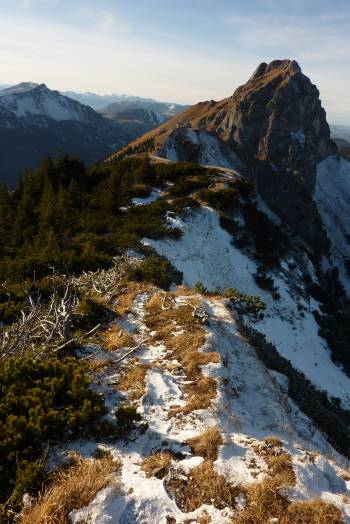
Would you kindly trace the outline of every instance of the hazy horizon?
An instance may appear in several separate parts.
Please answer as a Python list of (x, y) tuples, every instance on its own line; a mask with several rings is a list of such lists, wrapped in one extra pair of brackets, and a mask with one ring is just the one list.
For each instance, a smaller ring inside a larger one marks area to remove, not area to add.
[(105, 0), (97, 4), (91, 0), (70, 2), (66, 0), (20, 0), (16, 6), (8, 0), (0, 0), (0, 43), (3, 57), (0, 83), (11, 84), (27, 81), (47, 84), (49, 88), (64, 91), (91, 92), (99, 94), (124, 94), (184, 104), (192, 104), (204, 100), (225, 98), (246, 81), (260, 62), (286, 58), (297, 60), (305, 73), (319, 88), (323, 105), (331, 122), (345, 125), (350, 123), (350, 93), (348, 87), (350, 80), (350, 6), (348, 0), (335, 0), (330, 7), (327, 0), (310, 0), (307, 4), (301, 0), (249, 0), (243, 3), (233, 0), (193, 0), (190, 5), (184, 0), (175, 3), (168, 0), (136, 0), (132, 2)]

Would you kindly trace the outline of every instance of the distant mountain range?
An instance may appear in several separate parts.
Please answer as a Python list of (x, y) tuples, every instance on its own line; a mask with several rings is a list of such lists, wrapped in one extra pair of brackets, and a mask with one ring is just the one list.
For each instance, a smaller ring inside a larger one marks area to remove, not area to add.
[(189, 105), (182, 105), (169, 102), (160, 102), (152, 99), (126, 95), (119, 95), (115, 94), (109, 95), (98, 95), (94, 93), (79, 93), (67, 91), (62, 94), (80, 102), (88, 105), (116, 124), (120, 129), (121, 127), (128, 137), (128, 141), (132, 140), (136, 137), (141, 135), (188, 109)]
[(88, 105), (97, 111), (103, 110), (112, 104), (114, 105), (113, 110), (136, 108), (149, 109), (157, 113), (164, 113), (174, 115), (186, 109), (188, 106), (167, 102), (161, 102), (151, 99), (128, 95), (120, 95), (116, 94), (106, 95), (101, 95), (89, 92), (84, 93), (80, 93), (72, 91), (61, 91), (63, 95), (78, 101), (83, 104)]
[(43, 157), (49, 153), (53, 155), (60, 151), (64, 153), (76, 153), (89, 163), (103, 157), (114, 147), (118, 147), (125, 143), (128, 139), (118, 127), (88, 106), (62, 95), (57, 91), (53, 91), (47, 88), (45, 84), (22, 83), (16, 86), (0, 90), (0, 180), (13, 187), (25, 169), (31, 167), (36, 167)]
[[(44, 156), (49, 154), (55, 155), (58, 151), (77, 154), (88, 164), (108, 155), (113, 149), (118, 148), (163, 122), (181, 110), (182, 106), (156, 102), (152, 100), (113, 95), (105, 97), (97, 95), (72, 93), (73, 98), (49, 88), (44, 84), (38, 84), (30, 82), (24, 82), (14, 86), (0, 89), (0, 181), (6, 182), (10, 187), (14, 187), (25, 168), (35, 168)], [(96, 108), (96, 99), (105, 109), (99, 113), (88, 104), (92, 103)]]
[(330, 126), (332, 137), (334, 141), (337, 145), (339, 152), (344, 158), (350, 160), (350, 127), (346, 126), (338, 125)]

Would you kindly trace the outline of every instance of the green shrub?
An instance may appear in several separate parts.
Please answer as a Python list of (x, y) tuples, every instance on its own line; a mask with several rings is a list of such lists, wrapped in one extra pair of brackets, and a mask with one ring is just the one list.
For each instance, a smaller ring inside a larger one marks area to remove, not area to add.
[(256, 295), (250, 295), (242, 293), (235, 288), (229, 288), (224, 291), (223, 295), (231, 301), (234, 305), (238, 306), (243, 303), (244, 307), (238, 309), (242, 309), (242, 313), (248, 313), (256, 315), (266, 309), (266, 304), (262, 300), (260, 296)]
[(112, 312), (102, 304), (90, 298), (84, 297), (79, 303), (75, 311), (74, 324), (77, 328), (89, 330), (94, 328), (97, 324), (105, 322), (110, 320)]
[[(125, 405), (119, 407), (116, 412), (115, 415), (117, 423), (118, 435), (123, 438), (135, 428), (137, 424), (141, 422), (142, 416), (137, 412), (137, 408), (132, 405)], [(141, 430), (145, 429), (141, 425)]]
[(172, 283), (180, 284), (182, 281), (182, 274), (173, 267), (170, 262), (163, 258), (156, 256), (149, 256), (151, 257), (144, 258), (139, 266), (130, 271), (127, 276), (128, 279), (140, 282), (149, 282), (163, 289), (168, 290)]
[(251, 181), (248, 178), (244, 177), (237, 177), (234, 181), (234, 187), (237, 188), (240, 194), (243, 199), (247, 200), (252, 196), (253, 190), (253, 185)]
[(219, 220), (220, 222), (220, 226), (224, 229), (232, 236), (233, 236), (239, 231), (240, 227), (237, 221), (224, 215), (221, 215)]
[(38, 462), (47, 444), (97, 434), (106, 429), (102, 417), (106, 411), (103, 398), (90, 389), (90, 382), (83, 368), (73, 358), (60, 361), (53, 359), (38, 361), (26, 358), (12, 358), (3, 363), (0, 375), (0, 502), (11, 496), (12, 506), (17, 504), (24, 491), (34, 492), (43, 480), (43, 468)]
[(204, 286), (202, 282), (198, 281), (195, 284), (194, 288), (196, 292), (204, 295), (210, 294), (209, 293), (208, 289)]
[(278, 298), (279, 296), (273, 277), (269, 276), (266, 272), (264, 268), (259, 267), (257, 273), (254, 274), (254, 277), (255, 281), (260, 288), (268, 291), (273, 294), (274, 297)]
[(233, 208), (239, 203), (240, 196), (239, 190), (233, 187), (228, 188), (217, 191), (212, 191), (209, 189), (205, 189), (198, 192), (198, 196), (203, 200), (207, 202), (211, 207), (220, 211), (228, 211)]

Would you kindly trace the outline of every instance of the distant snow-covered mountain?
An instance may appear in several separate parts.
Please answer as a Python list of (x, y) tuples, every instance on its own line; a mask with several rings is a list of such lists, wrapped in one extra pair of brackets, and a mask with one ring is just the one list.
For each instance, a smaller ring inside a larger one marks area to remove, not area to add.
[(0, 148), (2, 153), (0, 159), (0, 180), (8, 183), (10, 187), (14, 186), (24, 169), (30, 167), (36, 167), (43, 157), (49, 153), (54, 155), (59, 151), (66, 153), (76, 153), (85, 161), (89, 163), (105, 156), (117, 145), (121, 146), (127, 142), (129, 138), (117, 124), (97, 112), (90, 107), (50, 89), (44, 84), (37, 84), (29, 82), (25, 82), (0, 91)]
[(17, 117), (28, 120), (32, 123), (36, 116), (42, 117), (37, 123), (43, 122), (42, 118), (44, 117), (58, 121), (74, 121), (99, 127), (107, 124), (101, 115), (88, 106), (62, 95), (57, 90), (50, 90), (45, 84), (25, 83), (0, 91), (0, 104)]
[(108, 156), (113, 149), (121, 147), (167, 120), (184, 109), (186, 107), (176, 104), (158, 102), (150, 99), (121, 95), (108, 95), (104, 96), (87, 93), (82, 94), (71, 92), (60, 93), (59, 91), (50, 89), (43, 83), (23, 82), (17, 85), (0, 89), (0, 147), (2, 152), (0, 160), (0, 179), (13, 187), (26, 167), (36, 167), (42, 158), (49, 153), (54, 155), (58, 151), (78, 154), (85, 162), (89, 163)]

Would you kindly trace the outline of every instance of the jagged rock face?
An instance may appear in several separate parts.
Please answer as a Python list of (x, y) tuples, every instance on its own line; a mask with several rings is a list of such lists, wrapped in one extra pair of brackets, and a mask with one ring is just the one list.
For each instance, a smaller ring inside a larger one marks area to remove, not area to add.
[(242, 158), (251, 162), (255, 160), (267, 161), (275, 171), (280, 170), (298, 171), (304, 179), (307, 187), (312, 190), (315, 180), (315, 164), (336, 151), (331, 139), (325, 112), (321, 105), (318, 88), (301, 72), (299, 65), (294, 61), (284, 60), (260, 65), (246, 84), (236, 90), (230, 101), (231, 108), (224, 114), (220, 113), (215, 116), (210, 126), (224, 142), (230, 142)]
[[(217, 102), (212, 101), (200, 103), (130, 145), (139, 148), (148, 141), (157, 153), (169, 158), (169, 142), (181, 144), (181, 154), (177, 157), (183, 161), (200, 161), (204, 147), (187, 140), (183, 141), (183, 132), (178, 130), (179, 126), (191, 127), (194, 132), (203, 131), (213, 136), (235, 153), (249, 170), (259, 193), (271, 208), (299, 235), (316, 251), (323, 251), (328, 244), (316, 206), (311, 198), (315, 183), (317, 163), (336, 152), (336, 146), (331, 140), (325, 112), (321, 104), (317, 87), (304, 75), (296, 62), (288, 60), (276, 60), (269, 64), (261, 63), (247, 83), (237, 89), (231, 97)], [(224, 147), (225, 165), (230, 161), (226, 154)]]
[(250, 166), (259, 192), (271, 208), (275, 211), (316, 250), (322, 250), (327, 244), (317, 210), (311, 198), (315, 183), (317, 163), (330, 155), (336, 153), (336, 147), (330, 138), (330, 132), (325, 112), (321, 105), (318, 89), (302, 72), (296, 61), (283, 60), (260, 65), (246, 84), (238, 88), (226, 105), (226, 111), (220, 111), (205, 125), (208, 130), (215, 133), (224, 141), (230, 144), (240, 157)]

